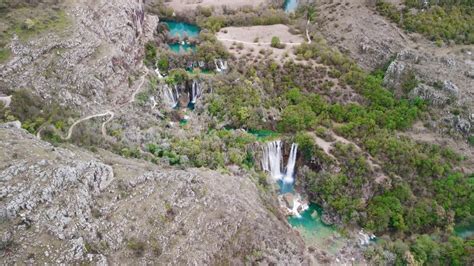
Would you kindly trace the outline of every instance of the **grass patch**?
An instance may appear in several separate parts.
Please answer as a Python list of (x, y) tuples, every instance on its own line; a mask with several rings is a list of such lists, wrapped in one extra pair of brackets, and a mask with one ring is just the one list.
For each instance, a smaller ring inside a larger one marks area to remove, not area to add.
[(0, 3), (0, 63), (6, 62), (11, 57), (11, 52), (7, 47), (10, 42), (12, 37), (16, 34), (21, 41), (27, 41), (32, 38), (49, 32), (60, 32), (64, 30), (70, 25), (70, 21), (61, 3), (57, 4), (45, 4), (47, 3), (33, 4), (25, 3), (16, 5), (12, 4), (8, 4), (5, 6)]
[(11, 52), (9, 48), (0, 48), (0, 63), (4, 63), (5, 62), (10, 58)]

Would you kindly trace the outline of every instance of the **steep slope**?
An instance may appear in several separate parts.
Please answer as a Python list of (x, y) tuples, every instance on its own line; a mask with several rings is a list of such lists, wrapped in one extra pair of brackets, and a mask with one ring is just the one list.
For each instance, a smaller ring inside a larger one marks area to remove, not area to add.
[(65, 29), (58, 31), (47, 31), (24, 40), (15, 35), (10, 45), (11, 53), (10, 59), (0, 69), (0, 92), (6, 94), (7, 90), (30, 89), (34, 91), (44, 99), (53, 100), (84, 110), (97, 109), (99, 105), (111, 105), (125, 102), (131, 93), (133, 81), (140, 75), (144, 43), (151, 38), (158, 21), (157, 16), (149, 16), (145, 14), (143, 1), (106, 0), (94, 1), (82, 0), (80, 1), (65, 1), (63, 8), (68, 23)]
[(144, 161), (129, 160), (104, 152), (95, 155), (75, 147), (59, 148), (38, 140), (23, 130), (3, 125), (0, 129), (0, 177), (1, 189), (0, 198), (3, 263), (47, 263), (102, 262), (130, 264), (139, 261), (143, 263), (197, 264), (241, 263), (246, 260), (270, 263), (303, 264), (302, 242), (276, 213), (273, 205), (260, 198), (258, 188), (247, 178), (225, 175), (206, 170), (192, 169), (186, 171), (160, 168)]

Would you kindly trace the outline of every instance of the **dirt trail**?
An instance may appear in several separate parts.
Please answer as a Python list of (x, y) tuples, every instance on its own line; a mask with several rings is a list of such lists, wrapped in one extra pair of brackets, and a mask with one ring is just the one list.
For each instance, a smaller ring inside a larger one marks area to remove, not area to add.
[[(129, 104), (134, 102), (136, 94), (139, 93), (144, 83), (149, 72), (149, 71), (146, 67), (146, 72), (141, 76), (140, 81), (137, 87), (131, 95), (129, 100), (125, 103), (109, 110), (107, 110), (102, 113), (95, 114), (84, 117), (74, 122), (70, 127), (66, 136), (65, 137), (58, 131), (60, 130), (55, 129), (56, 133), (60, 136), (62, 140), (69, 140), (72, 136), (74, 128), (79, 124), (85, 121), (95, 118), (99, 117), (110, 116), (107, 120), (102, 123), (101, 128), (101, 132), (104, 137), (107, 137), (106, 126), (107, 124), (112, 121), (115, 115), (114, 110), (118, 111), (123, 108)], [(41, 134), (45, 126), (41, 126), (36, 135), (37, 139), (41, 139)]]

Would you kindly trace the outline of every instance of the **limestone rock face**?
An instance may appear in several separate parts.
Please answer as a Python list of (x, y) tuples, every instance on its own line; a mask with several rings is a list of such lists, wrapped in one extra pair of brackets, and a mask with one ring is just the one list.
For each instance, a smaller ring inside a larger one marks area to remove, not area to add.
[(61, 103), (70, 105), (77, 109), (88, 110), (101, 107), (104, 105), (122, 101), (125, 96), (131, 94), (128, 81), (135, 71), (140, 71), (142, 59), (144, 43), (151, 39), (159, 19), (155, 16), (144, 15), (144, 0), (131, 1), (123, 0), (99, 0), (97, 1), (72, 1), (66, 8), (67, 18), (70, 24), (64, 32), (45, 34), (24, 42), (14, 37), (11, 43), (12, 57), (10, 61), (4, 65), (0, 65), (0, 83), (2, 87), (14, 90), (25, 88), (31, 89), (45, 99), (55, 99)]
[(444, 93), (432, 87), (425, 84), (421, 83), (410, 92), (409, 97), (413, 99), (416, 98), (420, 98), (435, 106), (443, 106), (447, 104), (450, 98)]
[(452, 95), (457, 97), (459, 93), (459, 88), (452, 82), (448, 80), (445, 80), (443, 83), (443, 90), (444, 90), (448, 93)]
[(407, 69), (407, 66), (402, 62), (395, 60), (395, 61), (391, 63), (387, 69), (384, 79), (384, 85), (390, 88), (399, 88), (400, 86)]
[(127, 159), (102, 151), (94, 154), (73, 146), (55, 147), (34, 137), (22, 129), (0, 126), (0, 206), (2, 261), (7, 264), (20, 263), (43, 264), (73, 263), (114, 264), (164, 264), (195, 265), (228, 263), (243, 264), (248, 259), (270, 264), (305, 264), (304, 244), (280, 216), (271, 212), (272, 203), (263, 200), (255, 184), (247, 177), (223, 175), (209, 170), (193, 169), (186, 171), (162, 168), (147, 162)]

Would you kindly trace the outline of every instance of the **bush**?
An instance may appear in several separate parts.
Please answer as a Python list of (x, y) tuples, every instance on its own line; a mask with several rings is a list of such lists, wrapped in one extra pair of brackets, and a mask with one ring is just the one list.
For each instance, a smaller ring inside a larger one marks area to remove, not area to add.
[(145, 53), (144, 64), (151, 67), (154, 67), (156, 60), (157, 53), (156, 48), (157, 50), (156, 44), (153, 43), (153, 42), (149, 42), (145, 44)]
[(146, 243), (142, 241), (136, 239), (132, 239), (128, 241), (127, 246), (128, 248), (132, 250), (135, 255), (139, 257), (143, 256), (146, 248)]
[(278, 48), (278, 49), (282, 49), (286, 46), (283, 44), (282, 44), (279, 38), (280, 37), (273, 36), (271, 40), (271, 47)]

